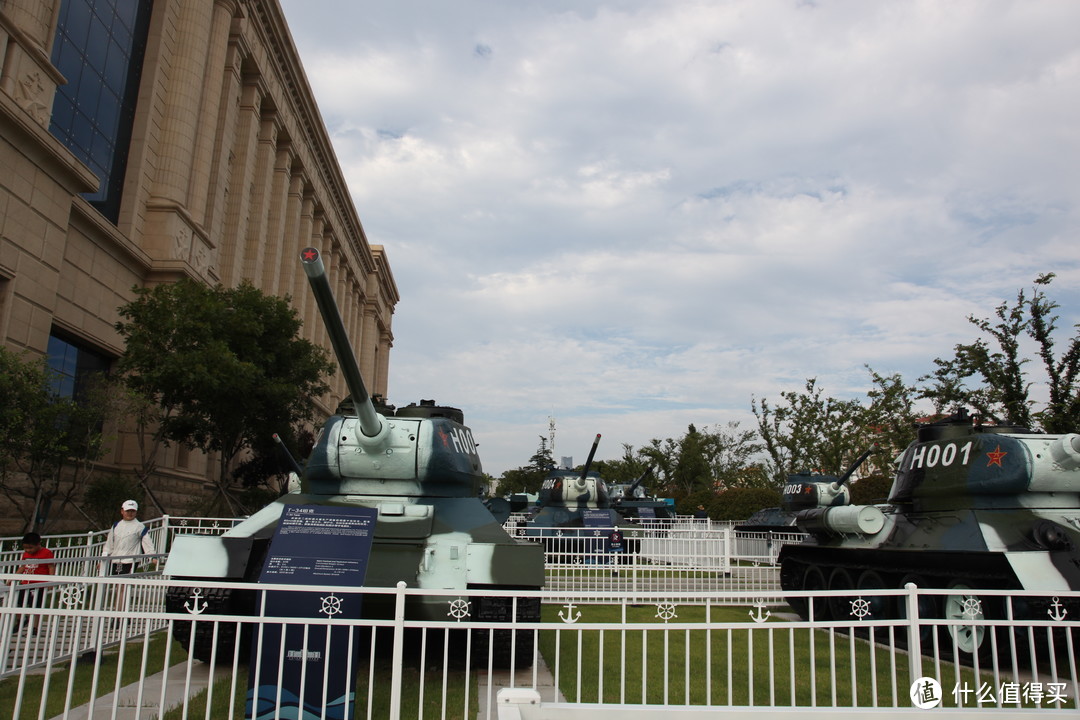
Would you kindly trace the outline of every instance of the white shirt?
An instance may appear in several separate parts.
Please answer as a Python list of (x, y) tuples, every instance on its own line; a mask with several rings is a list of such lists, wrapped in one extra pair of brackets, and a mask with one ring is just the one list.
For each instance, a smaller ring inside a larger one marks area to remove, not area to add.
[[(148, 534), (148, 529), (140, 520), (119, 520), (108, 533), (102, 554), (106, 556), (130, 556), (144, 554), (155, 554), (156, 550), (151, 539)], [(128, 557), (115, 560), (120, 563), (129, 564), (134, 562), (133, 558)]]

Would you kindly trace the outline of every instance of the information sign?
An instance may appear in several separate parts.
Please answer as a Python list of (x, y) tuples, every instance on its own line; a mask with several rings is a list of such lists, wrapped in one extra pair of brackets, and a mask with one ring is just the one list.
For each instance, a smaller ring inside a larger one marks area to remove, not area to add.
[[(364, 583), (378, 511), (372, 508), (327, 506), (286, 506), (273, 538), (258, 582), (264, 583), (324, 586), (326, 592), (267, 591), (259, 594), (264, 616), (302, 618), (360, 617), (361, 595), (334, 593), (333, 587), (361, 587)], [(354, 717), (355, 690), (347, 669), (357, 667), (358, 643), (349, 641), (349, 628), (298, 624), (262, 624), (253, 636), (247, 718), (285, 717), (296, 718), (329, 718), (340, 720)], [(353, 656), (348, 657), (351, 644)]]

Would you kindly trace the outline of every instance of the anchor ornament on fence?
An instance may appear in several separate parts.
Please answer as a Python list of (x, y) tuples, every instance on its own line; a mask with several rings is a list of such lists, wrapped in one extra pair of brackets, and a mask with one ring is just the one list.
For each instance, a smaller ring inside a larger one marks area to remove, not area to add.
[(194, 588), (191, 594), (192, 601), (191, 603), (185, 602), (184, 607), (190, 614), (197, 615), (205, 611), (208, 606), (208, 603), (202, 599), (202, 592), (201, 588)]

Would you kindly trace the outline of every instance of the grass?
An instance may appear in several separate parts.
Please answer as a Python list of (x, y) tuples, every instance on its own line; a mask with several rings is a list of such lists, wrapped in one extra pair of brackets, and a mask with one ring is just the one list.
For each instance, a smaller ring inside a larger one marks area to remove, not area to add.
[[(746, 628), (703, 629), (665, 627), (655, 605), (627, 608), (625, 621), (649, 626), (635, 629), (581, 629), (561, 621), (559, 606), (544, 606), (543, 619), (561, 627), (541, 632), (540, 647), (561, 691), (569, 702), (760, 706), (910, 706), (909, 656), (892, 651), (882, 645), (891, 644), (888, 629), (876, 629), (872, 644), (868, 639), (837, 631), (796, 629), (774, 620), (760, 626), (749, 619), (750, 607), (711, 608), (711, 622), (746, 624)], [(949, 662), (941, 665), (944, 706), (956, 706), (952, 691), (956, 682), (966, 687), (997, 686), (990, 672), (976, 676), (972, 668)], [(579, 623), (618, 623), (624, 620), (619, 606), (581, 606)], [(680, 606), (671, 622), (679, 625), (704, 623), (706, 611), (704, 606)], [(923, 675), (934, 676), (933, 662), (923, 658)], [(974, 705), (973, 694), (963, 706)], [(1075, 697), (1064, 707), (1075, 707)]]
[[(153, 673), (162, 667), (166, 647), (170, 646), (170, 662), (174, 663), (186, 661), (187, 655), (179, 645), (167, 639), (163, 633), (155, 633), (147, 646), (142, 638), (131, 640), (125, 644), (122, 651), (118, 648), (103, 651), (95, 683), (93, 659), (76, 660), (73, 674), (71, 661), (55, 664), (50, 674), (28, 674), (22, 692), (22, 701), (19, 715), (13, 715), (13, 720), (31, 720), (39, 717), (40, 706), (44, 698), (44, 717), (53, 717), (63, 712), (67, 694), (70, 688), (72, 708), (113, 691), (121, 658), (123, 662), (120, 681), (120, 687), (139, 681), (142, 674), (143, 655), (145, 646), (148, 672)], [(0, 707), (14, 708), (18, 690), (18, 677), (9, 677), (0, 681)]]
[[(794, 629), (774, 616), (762, 625), (750, 621), (750, 607), (679, 605), (666, 623), (657, 606), (583, 605), (572, 610), (581, 614), (577, 625), (563, 622), (566, 606), (544, 605), (542, 619), (551, 628), (539, 631), (539, 648), (564, 697), (571, 702), (691, 705), (778, 706), (910, 706), (908, 655), (886, 649), (889, 631), (878, 629), (873, 641), (837, 631)], [(70, 677), (73, 708), (114, 689), (121, 652), (116, 650), (103, 653), (96, 681), (92, 662), (61, 663), (48, 675), (31, 675), (26, 678), (18, 719), (39, 717), (40, 697), (45, 696), (44, 718), (62, 713)], [(478, 708), (478, 673), (453, 668), (444, 674), (439, 668), (422, 672), (414, 660), (403, 667), (402, 717), (443, 717), (475, 719)], [(371, 663), (365, 654), (358, 680), (356, 717), (386, 717), (389, 711), (392, 667), (389, 659), (377, 656)], [(986, 683), (998, 687), (989, 673), (977, 676), (971, 668), (944, 662), (939, 670), (925, 657), (922, 674), (939, 678), (947, 707), (957, 705), (951, 691), (957, 683), (976, 690)], [(236, 692), (231, 694), (232, 675), (213, 684), (210, 717), (244, 716), (248, 679), (245, 667), (235, 676)], [(148, 674), (162, 667), (168, 646), (171, 665), (187, 660), (183, 649), (157, 632), (145, 649)], [(144, 642), (135, 639), (124, 646), (121, 686), (138, 681), (143, 663)], [(18, 678), (0, 680), (0, 707), (14, 707)], [(187, 717), (207, 717), (205, 690), (188, 703)], [(624, 623), (642, 625), (631, 629), (585, 629), (582, 625)], [(741, 626), (711, 630), (693, 627), (707, 621)], [(165, 714), (165, 718), (184, 718), (182, 707)], [(974, 706), (974, 693), (963, 705)], [(1076, 707), (1075, 697), (1064, 707)], [(1024, 707), (1040, 707), (1029, 700)]]

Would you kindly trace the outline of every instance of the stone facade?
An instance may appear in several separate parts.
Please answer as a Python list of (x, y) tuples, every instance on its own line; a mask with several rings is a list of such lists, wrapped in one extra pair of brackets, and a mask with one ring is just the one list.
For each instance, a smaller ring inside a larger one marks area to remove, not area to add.
[[(133, 298), (132, 287), (173, 281), (184, 276), (232, 287), (247, 279), (266, 293), (291, 297), (310, 339), (330, 348), (297, 257), (300, 249), (310, 244), (321, 249), (365, 378), (372, 393), (386, 394), (392, 315), (399, 296), (383, 247), (368, 243), (277, 0), (153, 0), (117, 219), (108, 219), (83, 196), (98, 189), (99, 178), (49, 131), (57, 89), (68, 81), (50, 61), (62, 0), (4, 0), (0, 5), (0, 311), (0, 337), (7, 349), (43, 357), (52, 334), (62, 332), (106, 357), (116, 357), (124, 350), (115, 328), (118, 307)], [(183, 511), (182, 499), (199, 490), (215, 469), (213, 459), (171, 448), (159, 458), (168, 511)], [(99, 472), (122, 472), (138, 455), (131, 438), (121, 433)], [(331, 409), (346, 392), (339, 372), (323, 407)], [(0, 534), (19, 532), (22, 520), (0, 520)]]

